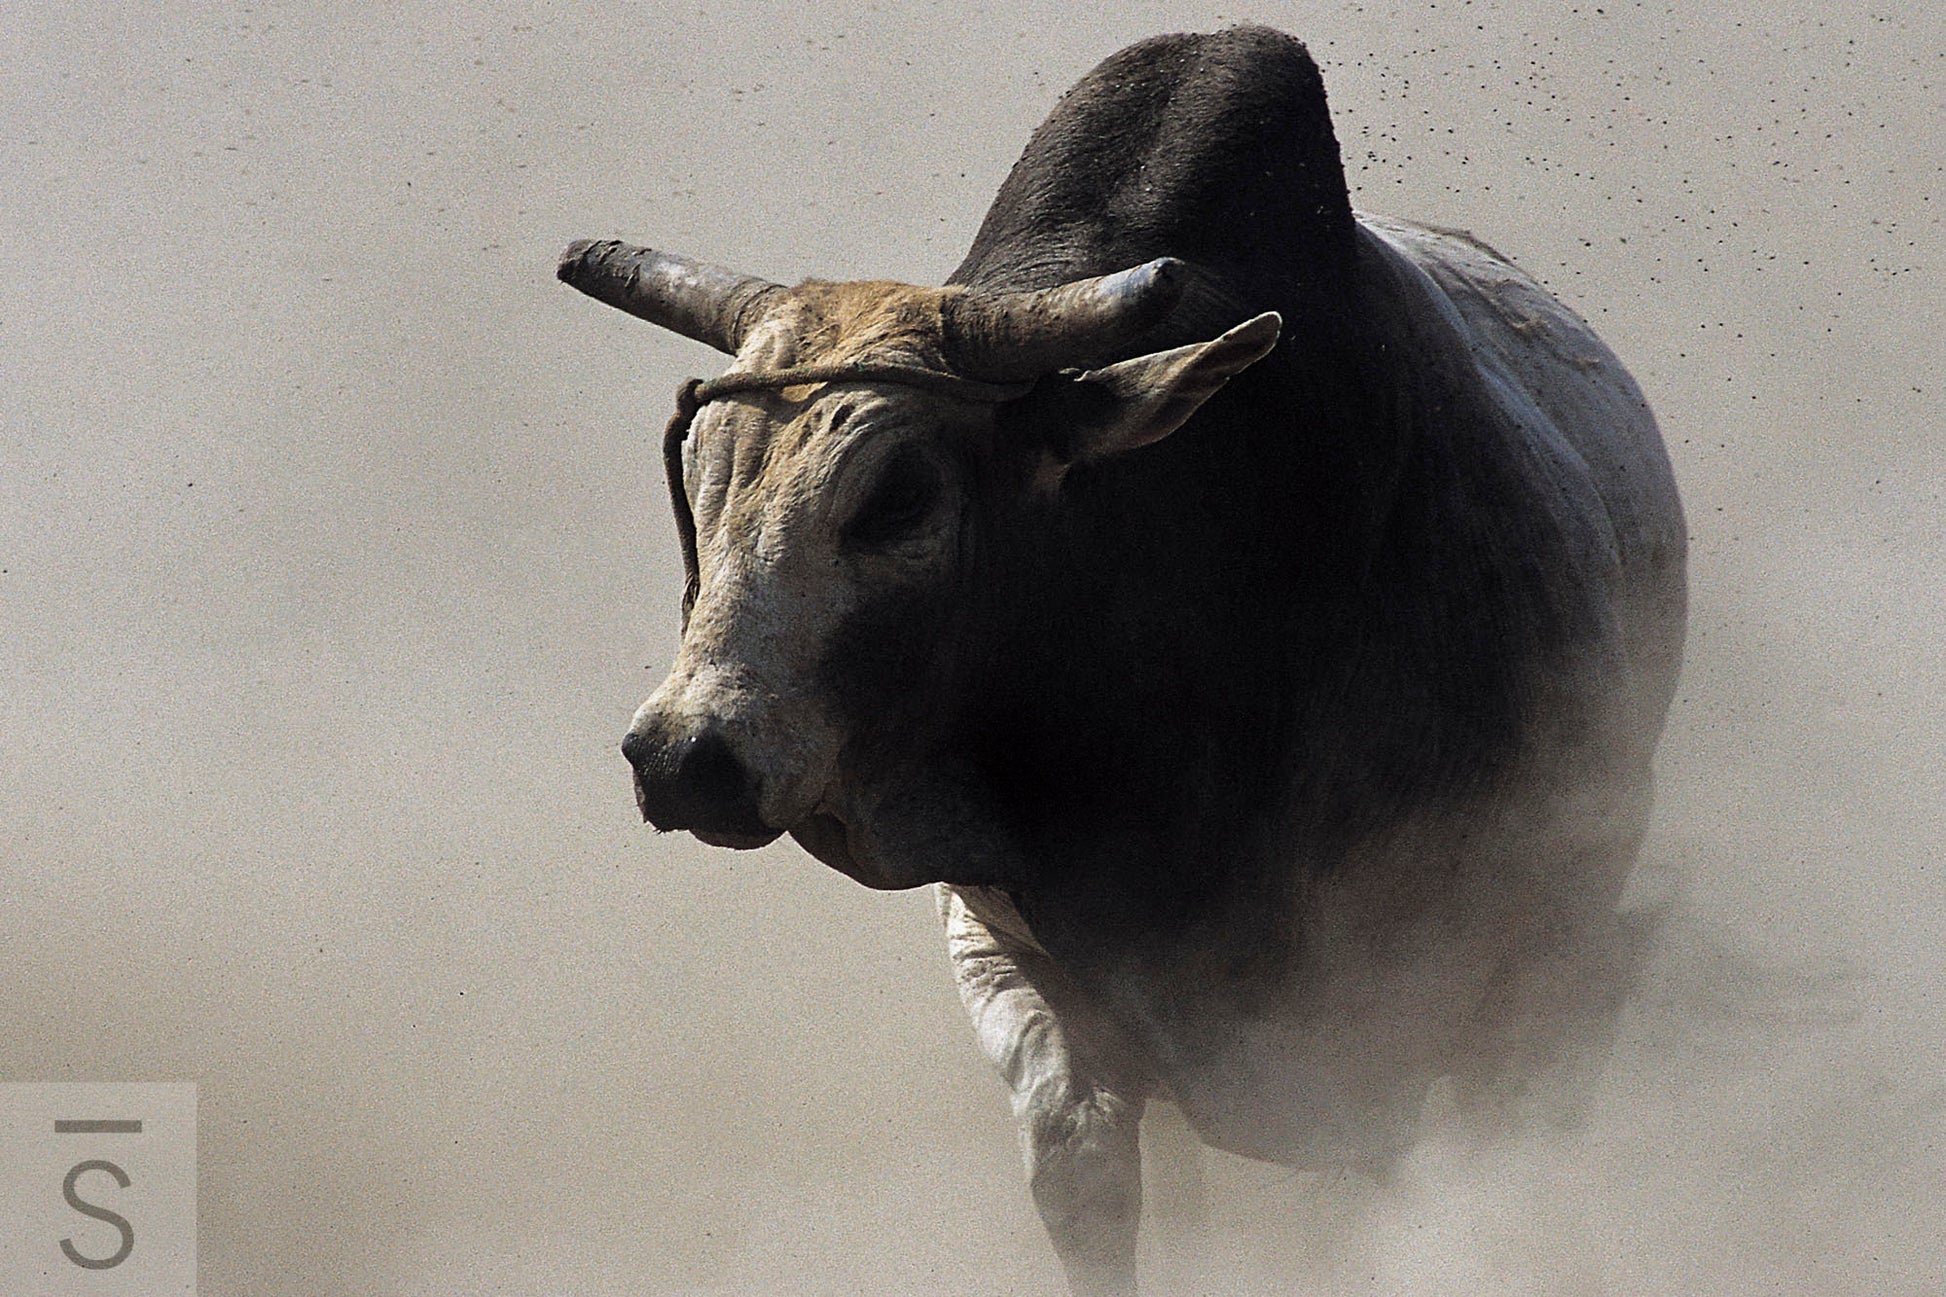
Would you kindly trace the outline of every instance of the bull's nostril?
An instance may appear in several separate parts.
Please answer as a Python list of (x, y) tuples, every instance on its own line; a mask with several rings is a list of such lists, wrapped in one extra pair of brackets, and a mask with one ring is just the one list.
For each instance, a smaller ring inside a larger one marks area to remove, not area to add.
[(749, 800), (751, 780), (745, 768), (720, 732), (712, 729), (673, 745), (677, 780), (689, 787), (704, 804), (732, 806)]
[(776, 836), (764, 825), (758, 807), (758, 782), (720, 730), (712, 726), (697, 734), (667, 742), (656, 733), (631, 733), (623, 740), (622, 753), (634, 768), (638, 804), (645, 818), (659, 829), (752, 838)]
[(653, 759), (654, 755), (662, 746), (658, 741), (647, 734), (631, 730), (624, 738), (620, 746), (621, 753), (633, 768), (641, 771)]

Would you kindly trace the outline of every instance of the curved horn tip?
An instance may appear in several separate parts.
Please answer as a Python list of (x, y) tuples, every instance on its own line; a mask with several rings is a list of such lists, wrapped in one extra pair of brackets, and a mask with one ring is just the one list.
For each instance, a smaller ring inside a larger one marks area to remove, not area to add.
[(575, 275), (599, 248), (615, 245), (613, 240), (583, 239), (573, 241), (562, 253), (557, 263), (557, 278), (564, 282), (572, 283)]
[(571, 243), (561, 254), (557, 262), (557, 278), (564, 282), (570, 282), (575, 271), (583, 261), (590, 250), (596, 245), (596, 241), (591, 239), (580, 239)]
[(1183, 260), (1170, 256), (1162, 256), (1120, 272), (1112, 277), (1123, 282), (1128, 290), (1144, 293), (1150, 292), (1173, 293), (1181, 291), (1187, 266)]
[(1189, 268), (1187, 263), (1175, 257), (1163, 256), (1110, 275), (1097, 282), (1111, 297), (1140, 303), (1140, 309), (1145, 317), (1152, 320), (1174, 307), (1189, 286)]

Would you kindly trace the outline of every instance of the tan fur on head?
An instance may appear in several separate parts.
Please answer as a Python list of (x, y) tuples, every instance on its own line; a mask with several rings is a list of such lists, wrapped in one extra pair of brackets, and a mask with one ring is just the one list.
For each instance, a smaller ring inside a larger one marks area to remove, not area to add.
[(799, 348), (793, 363), (839, 363), (866, 360), (912, 363), (951, 372), (951, 366), (943, 353), (943, 299), (964, 290), (917, 287), (892, 281), (836, 282), (809, 280), (792, 290), (787, 308)]

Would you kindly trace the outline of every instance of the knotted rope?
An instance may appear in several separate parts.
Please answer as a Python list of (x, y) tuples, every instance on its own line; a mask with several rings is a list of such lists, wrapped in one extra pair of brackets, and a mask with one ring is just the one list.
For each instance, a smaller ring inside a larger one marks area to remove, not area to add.
[(676, 409), (663, 436), (663, 458), (686, 574), (681, 620), (685, 631), (700, 585), (696, 526), (683, 475), (682, 451), (695, 417), (702, 405), (723, 397), (752, 392), (778, 391), (790, 387), (830, 382), (876, 382), (896, 384), (963, 401), (996, 404), (1023, 396), (1034, 387), (1031, 383), (998, 384), (969, 379), (940, 370), (892, 362), (869, 364), (858, 361), (832, 364), (792, 366), (776, 370), (729, 373), (710, 380), (689, 379), (677, 390)]

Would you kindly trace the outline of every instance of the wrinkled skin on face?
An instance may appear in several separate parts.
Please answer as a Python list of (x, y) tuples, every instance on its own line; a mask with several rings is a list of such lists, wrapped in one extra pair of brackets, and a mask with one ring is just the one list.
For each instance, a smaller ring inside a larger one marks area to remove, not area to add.
[[(683, 450), (684, 477), (697, 525), (698, 592), (678, 655), (668, 678), (643, 706), (634, 724), (683, 731), (716, 725), (754, 779), (758, 834), (696, 831), (715, 846), (754, 847), (790, 829), (827, 862), (871, 885), (898, 887), (921, 882), (874, 869), (848, 851), (847, 830), (871, 809), (846, 761), (854, 736), (832, 676), (844, 673), (831, 656), (847, 629), (876, 607), (891, 613), (907, 659), (923, 658), (942, 627), (924, 624), (940, 593), (957, 584), (969, 525), (969, 486), (992, 451), (993, 407), (888, 385), (822, 384), (726, 398), (703, 407)], [(885, 338), (905, 316), (924, 318), (931, 303), (913, 289), (888, 302), (881, 286), (848, 285), (782, 311), (752, 335), (729, 372), (767, 372), (805, 362), (805, 341), (850, 316), (858, 336), (833, 359), (871, 358), (942, 367), (916, 332)]]
[[(1215, 340), (1080, 374), (1089, 400), (1066, 405), (1094, 412), (1050, 432), (999, 402), (887, 381), (831, 382), (728, 395), (701, 407), (683, 449), (683, 481), (696, 524), (697, 594), (670, 676), (638, 710), (627, 745), (645, 818), (723, 847), (760, 847), (787, 830), (820, 859), (870, 887), (899, 889), (933, 881), (1005, 884), (1021, 870), (975, 779), (956, 763), (950, 743), (960, 664), (978, 649), (978, 610), (998, 595), (999, 565), (984, 561), (994, 534), (1024, 509), (1055, 507), (1061, 473), (1076, 460), (1116, 454), (1168, 434), (1231, 376), (1266, 353), (1277, 339), (1276, 316), (1260, 316)], [(791, 291), (747, 337), (728, 373), (770, 373), (791, 366), (853, 362), (951, 372), (942, 344), (941, 303), (951, 291), (881, 283), (809, 284)]]

